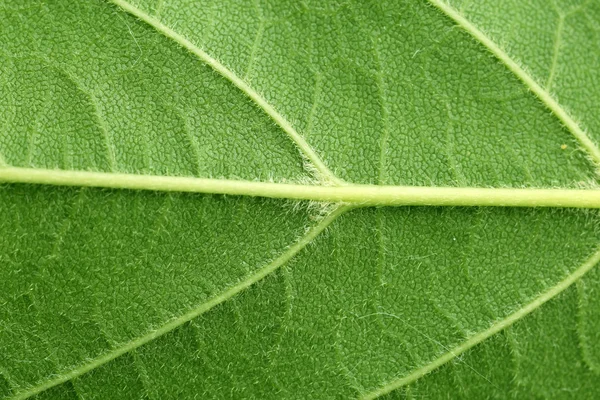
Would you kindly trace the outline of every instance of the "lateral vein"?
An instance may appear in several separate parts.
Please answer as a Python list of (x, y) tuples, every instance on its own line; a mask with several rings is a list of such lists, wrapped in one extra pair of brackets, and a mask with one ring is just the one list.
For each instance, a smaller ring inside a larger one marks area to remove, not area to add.
[(362, 395), (360, 399), (367, 400), (371, 400), (391, 392), (401, 387), (412, 383), (464, 353), (478, 344), (513, 324), (528, 315), (553, 298), (565, 290), (578, 280), (600, 262), (600, 247), (593, 255), (586, 260), (583, 264), (561, 281), (538, 296), (515, 312), (503, 319), (496, 322), (487, 329), (476, 334), (461, 344), (455, 347), (429, 363), (420, 368), (414, 370), (405, 376), (392, 381), (368, 393)]
[(25, 399), (80, 376), (105, 364), (171, 331), (222, 303), (269, 275), (285, 264), (310, 243), (336, 219), (352, 208), (347, 206), (340, 206), (314, 226), (303, 236), (278, 257), (240, 282), (187, 312), (140, 337), (134, 339), (100, 356), (90, 360), (86, 363), (65, 373), (54, 376), (38, 385), (17, 393), (11, 399), (18, 400)]
[(156, 18), (143, 11), (124, 0), (108, 0), (126, 12), (140, 19), (168, 38), (174, 41), (189, 51), (229, 81), (244, 93), (274, 121), (295, 143), (301, 152), (320, 174), (320, 178), (326, 182), (332, 184), (342, 184), (343, 182), (328, 168), (320, 157), (300, 133), (298, 133), (288, 120), (282, 115), (263, 97), (242, 79), (224, 65), (182, 35), (165, 25)]
[(248, 196), (351, 204), (355, 206), (487, 206), (600, 208), (600, 189), (552, 189), (516, 188), (439, 187), (399, 186), (348, 184), (343, 186), (325, 186), (236, 180), (165, 176), (79, 171), (56, 170), (14, 167), (0, 167), (0, 182), (40, 184), (63, 186), (76, 186), (174, 192), (189, 192), (213, 194)]
[(589, 155), (597, 167), (600, 167), (600, 149), (572, 117), (553, 97), (549, 92), (545, 89), (513, 59), (490, 38), (470, 22), (448, 3), (443, 0), (429, 0), (430, 3), (455, 22), (474, 38), (482, 44), (519, 79), (523, 82), (528, 89), (535, 94), (542, 103), (551, 111), (579, 142), (582, 147)]

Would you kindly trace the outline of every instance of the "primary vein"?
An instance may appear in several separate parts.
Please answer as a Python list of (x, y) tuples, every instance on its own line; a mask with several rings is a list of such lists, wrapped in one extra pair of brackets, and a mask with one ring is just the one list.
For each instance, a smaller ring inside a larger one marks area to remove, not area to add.
[(512, 188), (442, 187), (398, 186), (349, 184), (342, 186), (326, 186), (220, 179), (147, 175), (82, 171), (56, 170), (13, 167), (0, 167), (0, 182), (42, 184), (64, 186), (76, 186), (178, 192), (186, 192), (263, 197), (351, 204), (357, 206), (481, 206), (600, 208), (600, 189), (558, 189)]
[(120, 8), (138, 18), (146, 23), (168, 38), (174, 41), (189, 51), (200, 59), (229, 81), (244, 93), (274, 121), (295, 143), (301, 152), (320, 174), (320, 178), (326, 182), (333, 184), (342, 184), (342, 181), (328, 168), (320, 157), (300, 133), (298, 133), (288, 120), (282, 115), (262, 96), (231, 70), (182, 35), (162, 23), (156, 18), (139, 9), (128, 2), (123, 0), (109, 0)]
[(579, 142), (582, 147), (589, 155), (598, 168), (600, 165), (600, 149), (579, 125), (557, 101), (552, 96), (549, 92), (536, 82), (534, 78), (528, 73), (497, 44), (444, 0), (428, 0), (431, 4), (439, 9), (483, 45), (514, 74), (519, 78), (561, 122)]

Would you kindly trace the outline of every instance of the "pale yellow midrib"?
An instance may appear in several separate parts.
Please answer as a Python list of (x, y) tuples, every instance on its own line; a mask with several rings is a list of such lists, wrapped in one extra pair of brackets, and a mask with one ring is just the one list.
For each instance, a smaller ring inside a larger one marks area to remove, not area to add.
[(557, 189), (511, 188), (443, 187), (430, 187), (350, 184), (342, 186), (328, 186), (217, 179), (96, 172), (40, 169), (13, 167), (0, 167), (0, 182), (44, 184), (49, 185), (180, 192), (249, 196), (297, 200), (309, 200), (322, 202), (350, 204), (354, 206), (480, 206), (600, 208), (600, 189)]
[(335, 185), (344, 185), (343, 181), (332, 172), (321, 158), (305, 139), (282, 114), (252, 87), (223, 64), (186, 38), (161, 22), (156, 18), (124, 0), (108, 0), (126, 12), (138, 18), (166, 37), (172, 40), (193, 54), (199, 59), (229, 81), (248, 97), (272, 119), (288, 136), (295, 144), (304, 157), (312, 164), (310, 170), (315, 170), (323, 183)]

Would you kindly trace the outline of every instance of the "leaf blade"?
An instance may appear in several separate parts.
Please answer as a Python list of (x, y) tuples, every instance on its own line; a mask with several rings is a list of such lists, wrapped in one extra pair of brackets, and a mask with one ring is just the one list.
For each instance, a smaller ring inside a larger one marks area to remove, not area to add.
[[(228, 381), (233, 395), (269, 397), (281, 393), (315, 395), (364, 394), (420, 366), (424, 368), (445, 350), (458, 346), (474, 331), (483, 331), (490, 322), (567, 277), (597, 245), (596, 214), (563, 210), (480, 210), (476, 211), (404, 208), (355, 211), (338, 219), (330, 234), (320, 237), (287, 268), (273, 274), (260, 284), (156, 341), (46, 393), (51, 396), (93, 392), (109, 377), (133, 367), (134, 373), (119, 377), (124, 393), (129, 383), (155, 398), (179, 392), (220, 394)], [(167, 25), (179, 11), (183, 37), (206, 46), (270, 104), (290, 118), (292, 129), (303, 134), (340, 176), (355, 182), (456, 186), (529, 187), (579, 187), (595, 180), (594, 171), (576, 147), (560, 124), (496, 60), (432, 9), (417, 2), (379, 5), (360, 3), (290, 6), (258, 4), (254, 14), (234, 3), (226, 3), (228, 12), (198, 22), (194, 6), (167, 0), (158, 11), (146, 10)], [(311, 178), (290, 143), (235, 89), (220, 81), (142, 24), (101, 2), (70, 5), (6, 5), (2, 9), (10, 23), (0, 28), (8, 43), (2, 54), (13, 74), (3, 81), (5, 129), (0, 139), (8, 165), (60, 167), (65, 171), (120, 168), (131, 174), (220, 177), (235, 179), (303, 182)], [(180, 195), (85, 190), (85, 203), (116, 210), (106, 220), (88, 224), (71, 205), (64, 189), (46, 189), (56, 215), (36, 214), (42, 226), (30, 219), (19, 240), (4, 240), (1, 255), (13, 266), (25, 265), (25, 278), (3, 269), (13, 287), (7, 298), (12, 311), (4, 320), (4, 348), (15, 342), (40, 342), (22, 353), (47, 363), (32, 371), (23, 366), (19, 384), (14, 377), (20, 354), (2, 362), (3, 379), (12, 387), (27, 386), (58, 371), (72, 371), (98, 349), (75, 342), (59, 345), (57, 339), (79, 326), (84, 336), (113, 326), (125, 342), (145, 334), (181, 312), (204, 281), (185, 274), (197, 267), (193, 244), (175, 235), (195, 237), (213, 222), (207, 216), (197, 228), (182, 223), (197, 210)], [(195, 196), (196, 205), (212, 217), (240, 213), (247, 216), (209, 234), (201, 250), (215, 253), (200, 276), (220, 274), (218, 250), (238, 246), (225, 274), (243, 277), (245, 262), (262, 257), (259, 248), (240, 250), (249, 238), (271, 245), (288, 246), (322, 209), (299, 209), (284, 202)], [(97, 271), (101, 257), (117, 261), (101, 274), (132, 268), (142, 270), (127, 299), (111, 299), (110, 293), (124, 290), (120, 285), (91, 292), (116, 315), (96, 319), (85, 316), (88, 304), (80, 299), (91, 271)], [(5, 227), (28, 220), (28, 210), (14, 202), (19, 199), (41, 211), (45, 202), (28, 199), (40, 189), (17, 185), (4, 187), (6, 209), (19, 210)], [(108, 53), (97, 50), (97, 43), (110, 43), (117, 38), (123, 42), (113, 63), (119, 78), (104, 79), (96, 91), (98, 73), (77, 77), (76, 71), (95, 70)], [(25, 91), (38, 105), (21, 107), (13, 82), (20, 74), (30, 79), (43, 72), (50, 56), (55, 70)], [(108, 93), (135, 100), (119, 120), (97, 104)], [(215, 123), (236, 122), (213, 134), (207, 145), (203, 123), (198, 134), (186, 125), (209, 114)], [(73, 149), (84, 144), (68, 122), (77, 116), (92, 135), (95, 151), (77, 153)], [(27, 31), (19, 18), (25, 14), (49, 38), (66, 38), (64, 48)], [(204, 377), (172, 374), (181, 358), (208, 373)], [(61, 116), (52, 95), (56, 90), (77, 107)], [(29, 308), (42, 297), (51, 311), (45, 326), (39, 310)], [(263, 224), (242, 239), (235, 236), (248, 220)], [(555, 51), (552, 83), (561, 88), (561, 64)], [(158, 195), (179, 205), (176, 210), (150, 203)], [(109, 334), (94, 341), (101, 349), (114, 347)], [(102, 239), (104, 233), (114, 246), (88, 252)], [(26, 250), (28, 237), (43, 245), (39, 253)], [(398, 293), (413, 302), (414, 310), (394, 301)], [(133, 243), (137, 254), (128, 259), (122, 243)], [(207, 107), (195, 97), (200, 93), (217, 106)], [(221, 281), (208, 291), (218, 293), (229, 284)], [(431, 251), (440, 247), (445, 253), (433, 262)], [(496, 270), (491, 257), (502, 262), (507, 271)], [(233, 132), (235, 145), (231, 145), (221, 132)], [(59, 118), (48, 124), (40, 123), (45, 114)], [(524, 248), (530, 244), (542, 254), (526, 254)], [(27, 42), (10, 35), (22, 28)], [(87, 248), (81, 258), (76, 257), (78, 245)], [(64, 315), (80, 309), (79, 320)], [(231, 369), (220, 365), (224, 358), (231, 358)], [(92, 48), (93, 57), (75, 57)], [(214, 247), (209, 240), (230, 237)], [(275, 222), (291, 220), (283, 231)], [(452, 248), (451, 234), (463, 245)], [(101, 28), (81, 21), (105, 22)], [(55, 274), (55, 266), (73, 267)], [(155, 276), (174, 284), (168, 289)], [(29, 126), (23, 115), (37, 117)], [(257, 22), (255, 34), (243, 37)], [(165, 230), (163, 225), (178, 222), (177, 227)], [(219, 98), (223, 91), (234, 106)], [(271, 354), (259, 346), (267, 340)], [(171, 247), (159, 241), (170, 236)], [(198, 82), (210, 82), (207, 92)], [(159, 215), (152, 223), (145, 214)], [(223, 335), (232, 325), (237, 331)], [(131, 314), (131, 304), (141, 311)], [(494, 285), (491, 276), (504, 285)]]

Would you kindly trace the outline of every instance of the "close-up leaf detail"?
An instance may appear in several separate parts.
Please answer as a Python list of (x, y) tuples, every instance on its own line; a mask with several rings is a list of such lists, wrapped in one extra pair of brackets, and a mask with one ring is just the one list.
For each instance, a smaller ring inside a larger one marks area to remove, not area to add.
[(400, 399), (485, 398), (600, 399), (600, 201), (600, 0), (384, 0), (281, 1), (277, 0), (0, 0), (0, 399), (381, 398)]

